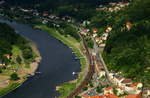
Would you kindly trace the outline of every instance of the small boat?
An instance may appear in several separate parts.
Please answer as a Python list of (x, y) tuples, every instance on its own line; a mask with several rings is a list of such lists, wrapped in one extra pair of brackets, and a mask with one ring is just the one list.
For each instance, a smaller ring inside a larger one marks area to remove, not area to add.
[(73, 72), (72, 74), (75, 75), (77, 73)]
[(41, 72), (34, 72), (37, 74), (41, 74)]
[(75, 60), (79, 60), (81, 58), (75, 57)]
[(76, 54), (76, 52), (72, 52), (72, 54)]

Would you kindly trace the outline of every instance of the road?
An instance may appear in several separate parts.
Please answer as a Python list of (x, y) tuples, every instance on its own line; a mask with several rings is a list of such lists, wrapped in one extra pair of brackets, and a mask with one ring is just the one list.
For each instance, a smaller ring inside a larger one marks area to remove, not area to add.
[(104, 61), (101, 53), (100, 52), (100, 48), (98, 47), (96, 42), (92, 36), (92, 39), (94, 43), (94, 51), (96, 54), (96, 61), (100, 61), (104, 67), (105, 73), (106, 71), (106, 76), (109, 82), (112, 83), (110, 77), (109, 76), (109, 72), (107, 66)]

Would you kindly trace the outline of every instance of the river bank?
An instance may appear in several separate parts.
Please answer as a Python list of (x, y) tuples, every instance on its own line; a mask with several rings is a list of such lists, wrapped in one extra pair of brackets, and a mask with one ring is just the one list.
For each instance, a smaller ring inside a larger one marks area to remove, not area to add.
[[(56, 90), (59, 91), (60, 95), (61, 95), (60, 98), (63, 98), (67, 96), (81, 83), (84, 78), (84, 74), (85, 76), (87, 69), (88, 71), (88, 67), (85, 65), (89, 65), (86, 63), (88, 63), (87, 59), (84, 53), (83, 54), (84, 49), (80, 42), (73, 38), (74, 37), (68, 36), (66, 37), (60, 34), (57, 30), (52, 28), (48, 28), (47, 26), (43, 25), (37, 25), (34, 27), (42, 30), (43, 30), (47, 32), (51, 35), (59, 40), (64, 44), (71, 48), (73, 52), (74, 51), (76, 55), (76, 57), (80, 58), (80, 62), (81, 66), (81, 71), (82, 72), (78, 73), (78, 78), (69, 82), (67, 82), (61, 85), (56, 87)], [(81, 58), (79, 57), (83, 57)]]
[(19, 77), (20, 79), (16, 81), (10, 80), (9, 78), (5, 81), (2, 82), (6, 83), (7, 81), (7, 85), (4, 87), (0, 87), (0, 98), (6, 95), (12, 91), (18, 88), (26, 81), (28, 77), (33, 76), (35, 73), (42, 58), (41, 59), (40, 53), (37, 48), (35, 44), (31, 42), (29, 42), (29, 46), (31, 47), (33, 51), (33, 55), (36, 57), (34, 59), (31, 63), (30, 61), (28, 66), (30, 67), (25, 67), (19, 68), (21, 69), (17, 72), (19, 75)]

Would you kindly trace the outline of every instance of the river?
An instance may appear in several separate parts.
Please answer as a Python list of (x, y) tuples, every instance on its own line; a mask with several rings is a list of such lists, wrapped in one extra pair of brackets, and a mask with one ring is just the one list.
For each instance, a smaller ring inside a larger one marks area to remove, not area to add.
[(37, 46), (41, 55), (42, 59), (37, 70), (39, 72), (41, 72), (41, 74), (35, 74), (35, 76), (31, 77), (18, 88), (10, 93), (3, 97), (1, 98), (54, 98), (59, 95), (57, 91), (56, 93), (56, 86), (68, 81), (69, 81), (74, 79), (78, 77), (73, 75), (72, 76), (72, 72), (79, 72), (80, 70), (80, 62), (75, 60), (75, 56), (76, 55), (72, 54), (72, 50), (58, 40), (51, 36), (46, 32), (40, 30), (36, 30), (31, 27), (30, 25), (26, 24), (19, 23), (13, 22), (8, 22), (10, 21), (0, 19), (0, 22), (3, 22), (8, 24), (12, 27), (20, 34), (34, 42)]

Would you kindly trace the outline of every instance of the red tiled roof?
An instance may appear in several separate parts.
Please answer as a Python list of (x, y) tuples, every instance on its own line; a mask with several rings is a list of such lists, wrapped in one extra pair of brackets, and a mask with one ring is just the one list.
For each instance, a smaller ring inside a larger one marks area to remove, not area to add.
[(113, 94), (106, 94), (108, 95), (98, 96), (94, 96), (82, 95), (82, 98), (119, 98), (119, 97)]
[(112, 87), (108, 87), (103, 89), (108, 90), (112, 89)]
[(101, 38), (100, 37), (96, 37), (95, 40), (101, 40)]
[(138, 94), (139, 95), (134, 94), (133, 95), (129, 95), (124, 98), (143, 98)]
[(80, 95), (84, 98), (89, 98), (89, 96), (87, 95)]
[(127, 25), (131, 27), (133, 24), (130, 22), (126, 22), (126, 26)]
[(128, 4), (130, 2), (118, 2), (121, 4)]
[(131, 83), (132, 82), (131, 79), (126, 79), (121, 82), (123, 83)]
[(134, 83), (129, 86), (133, 87), (138, 87), (136, 86), (140, 83)]
[(119, 97), (113, 94), (108, 94), (104, 96), (106, 96), (106, 98), (119, 98)]
[(95, 28), (93, 28), (92, 31), (96, 33), (97, 32), (99, 31)]
[(104, 98), (104, 96), (91, 96), (88, 98)]
[(82, 98), (105, 98), (105, 96), (94, 96), (82, 95)]

